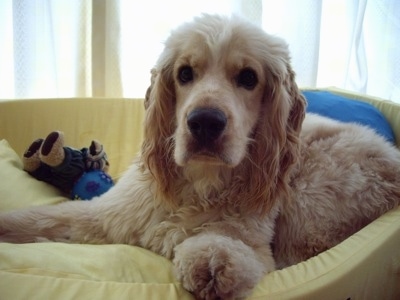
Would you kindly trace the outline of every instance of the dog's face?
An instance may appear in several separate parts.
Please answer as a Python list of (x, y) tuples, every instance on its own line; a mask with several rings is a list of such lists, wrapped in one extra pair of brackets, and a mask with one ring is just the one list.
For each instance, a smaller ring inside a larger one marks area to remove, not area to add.
[(275, 193), (288, 190), (287, 179), (290, 168), (296, 161), (298, 154), (298, 137), (304, 115), (305, 102), (294, 81), (294, 74), (291, 68), (287, 46), (281, 39), (268, 35), (259, 28), (242, 20), (206, 15), (180, 27), (172, 33), (165, 43), (165, 47), (152, 73), (152, 84), (148, 91), (145, 104), (146, 108), (145, 138), (142, 152), (145, 164), (151, 171), (159, 185), (162, 194), (170, 194), (167, 198), (173, 198), (175, 179), (180, 176), (180, 168), (195, 164), (205, 170), (211, 165), (234, 170), (235, 178), (241, 182), (243, 197), (252, 198), (254, 209), (270, 206), (259, 200), (276, 197)]
[(260, 117), (262, 100), (265, 87), (265, 76), (262, 64), (250, 55), (245, 41), (241, 39), (222, 41), (210, 46), (202, 35), (192, 36), (182, 44), (178, 56), (173, 65), (173, 77), (176, 99), (176, 130), (174, 135), (175, 143), (174, 157), (177, 164), (183, 166), (189, 163), (203, 163), (220, 164), (232, 167), (237, 166), (245, 155), (248, 143), (252, 140), (252, 131)]

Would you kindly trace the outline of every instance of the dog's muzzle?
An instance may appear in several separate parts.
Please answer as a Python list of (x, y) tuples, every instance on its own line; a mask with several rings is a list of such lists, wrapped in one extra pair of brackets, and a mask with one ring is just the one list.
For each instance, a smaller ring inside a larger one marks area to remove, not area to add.
[(227, 122), (227, 118), (224, 112), (218, 109), (214, 108), (197, 108), (190, 112), (187, 118), (187, 124), (190, 131), (192, 135), (200, 145), (206, 146), (208, 145), (220, 137), (226, 126)]

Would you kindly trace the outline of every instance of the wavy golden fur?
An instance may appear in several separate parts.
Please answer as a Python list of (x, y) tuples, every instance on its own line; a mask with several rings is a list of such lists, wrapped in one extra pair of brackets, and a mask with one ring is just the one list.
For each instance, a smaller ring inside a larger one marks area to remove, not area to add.
[[(172, 259), (177, 277), (197, 298), (210, 299), (220, 298), (227, 299), (247, 296), (264, 274), (276, 268), (270, 244), (273, 240), (278, 267), (282, 267), (314, 255), (338, 242), (385, 211), (398, 204), (400, 180), (399, 176), (400, 160), (398, 152), (370, 130), (357, 126), (351, 127), (323, 119), (320, 127), (318, 118), (303, 123), (305, 115), (305, 101), (294, 80), (287, 47), (283, 41), (240, 19), (205, 15), (173, 31), (152, 73), (151, 84), (145, 99), (146, 115), (141, 156), (109, 192), (91, 201), (69, 202), (54, 206), (34, 208), (0, 215), (0, 240), (10, 242), (57, 241), (81, 243), (123, 243), (140, 246)], [(366, 194), (367, 187), (353, 178), (353, 189), (343, 188), (349, 181), (350, 173), (331, 162), (341, 160), (352, 161), (355, 153), (361, 167), (364, 159), (357, 151), (361, 147), (356, 138), (357, 134), (364, 140), (363, 149), (373, 139), (380, 144), (367, 153), (369, 161), (377, 157), (378, 163), (368, 165), (376, 174), (385, 173), (386, 184), (378, 183), (359, 166), (355, 174), (373, 187), (375, 200)], [(347, 142), (329, 145), (328, 149), (336, 149), (328, 161), (320, 145), (326, 140), (332, 141), (332, 137), (341, 138)], [(345, 216), (359, 225), (353, 227), (336, 212), (350, 208), (353, 196), (360, 200)], [(330, 172), (327, 181), (319, 170), (329, 170), (333, 166), (339, 170)], [(382, 161), (391, 165), (389, 170), (382, 168)], [(361, 200), (365, 200), (367, 209), (363, 211)], [(330, 220), (329, 225), (321, 226), (321, 221)], [(389, 196), (382, 200), (377, 199), (384, 193)], [(348, 201), (337, 201), (341, 196), (347, 197)], [(346, 155), (337, 155), (347, 150)]]

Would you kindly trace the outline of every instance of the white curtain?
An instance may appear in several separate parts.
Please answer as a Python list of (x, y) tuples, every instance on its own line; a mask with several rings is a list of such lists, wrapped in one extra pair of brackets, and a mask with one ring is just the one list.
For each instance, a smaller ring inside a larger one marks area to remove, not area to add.
[(95, 0), (91, 1), (71, 0), (1, 0), (0, 5), (0, 78), (0, 98), (31, 98), (104, 96), (123, 97), (120, 70), (121, 61), (120, 50), (120, 26), (119, 1)]
[(266, 0), (263, 3), (263, 26), (265, 30), (284, 37), (290, 46), (299, 86), (316, 87), (334, 86), (388, 99), (400, 103), (400, 0), (303, 0), (299, 1), (285, 0), (278, 1)]
[(262, 27), (268, 32), (284, 37), (290, 46), (293, 64), (299, 85), (303, 87), (318, 87), (335, 86), (400, 102), (400, 1), (394, 0), (206, 0), (199, 1), (161, 0), (0, 0), (0, 98), (87, 97), (143, 97), (149, 82), (149, 72), (162, 49), (162, 43), (173, 27), (203, 12), (227, 14), (240, 14)]

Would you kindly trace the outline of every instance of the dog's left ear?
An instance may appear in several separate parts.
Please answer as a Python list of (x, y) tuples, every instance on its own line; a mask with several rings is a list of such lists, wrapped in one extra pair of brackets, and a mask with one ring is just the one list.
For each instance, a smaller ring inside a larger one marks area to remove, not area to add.
[(151, 74), (151, 84), (146, 93), (145, 103), (145, 109), (144, 140), (142, 146), (143, 167), (148, 169), (155, 180), (156, 184), (156, 198), (166, 200), (171, 203), (164, 204), (174, 205), (174, 178), (176, 178), (177, 167), (174, 161), (173, 155), (174, 147), (172, 137), (174, 133), (176, 125), (175, 114), (175, 93), (172, 72), (172, 64), (161, 64), (156, 68), (152, 69)]
[(294, 165), (298, 162), (300, 149), (299, 135), (305, 115), (305, 110), (306, 102), (295, 82), (295, 75), (288, 62), (284, 74), (274, 74), (267, 87), (265, 92), (261, 116), (255, 131), (255, 142), (249, 146), (250, 156), (252, 160), (248, 185), (253, 193), (249, 205), (254, 210), (263, 213), (267, 213), (278, 199), (288, 198), (290, 190), (289, 183), (290, 175)]
[(296, 145), (298, 138), (300, 132), (303, 121), (305, 117), (306, 101), (304, 97), (300, 91), (295, 81), (295, 75), (290, 65), (288, 63), (287, 68), (288, 72), (286, 80), (284, 81), (284, 85), (286, 89), (290, 99), (291, 103), (291, 107), (289, 115), (288, 124), (287, 124), (291, 135), (296, 139)]
[[(281, 94), (280, 96), (288, 99), (290, 107), (288, 118), (287, 118), (285, 131), (286, 141), (283, 146), (280, 157), (280, 163), (282, 179), (286, 186), (285, 190), (290, 189), (287, 185), (289, 181), (289, 177), (292, 166), (298, 162), (300, 157), (300, 141), (299, 136), (305, 116), (306, 106), (306, 101), (303, 95), (299, 89), (295, 81), (295, 75), (289, 63), (287, 65), (287, 75), (282, 84)], [(279, 98), (279, 92), (276, 96)]]

